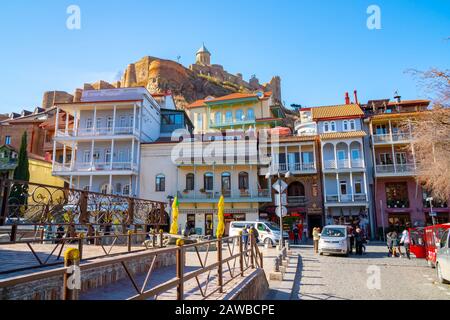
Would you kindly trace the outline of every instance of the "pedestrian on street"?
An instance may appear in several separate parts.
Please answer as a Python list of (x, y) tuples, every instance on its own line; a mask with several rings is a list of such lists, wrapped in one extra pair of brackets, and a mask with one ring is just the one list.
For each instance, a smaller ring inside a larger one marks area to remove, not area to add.
[(350, 250), (349, 253), (352, 254), (353, 254), (353, 248), (355, 245), (355, 235), (353, 226), (350, 226), (349, 229), (350, 246)]
[(405, 247), (405, 251), (406, 255), (409, 260), (411, 259), (410, 254), (410, 237), (408, 229), (405, 229), (402, 233), (401, 239), (399, 243)]
[(313, 237), (314, 247), (314, 251), (317, 255), (318, 251), (320, 238), (320, 228), (316, 227), (313, 230)]
[(394, 230), (390, 233), (391, 245), (392, 253), (392, 257), (398, 257), (397, 252), (398, 252), (399, 244), (398, 233)]
[[(248, 229), (249, 231), (249, 226), (245, 226), (245, 227), (242, 231), (242, 239), (244, 247), (244, 251), (246, 252), (248, 247), (248, 240), (249, 234)], [(246, 254), (247, 256), (247, 253)]]
[(363, 253), (364, 236), (364, 235), (361, 229), (359, 228), (357, 228), (355, 234), (354, 233), (354, 238), (356, 249), (356, 254), (358, 255), (362, 255)]
[(249, 232), (250, 234), (250, 230), (252, 232), (256, 243), (257, 245), (260, 242), (259, 237), (259, 233), (257, 229), (256, 229), (254, 225), (253, 224), (250, 228)]
[(309, 243), (308, 242), (308, 234), (309, 232), (308, 227), (305, 223), (305, 225), (303, 225), (303, 235), (302, 239), (305, 244)]
[(294, 244), (297, 245), (298, 243), (299, 234), (299, 230), (297, 226), (298, 225), (294, 225), (293, 230), (294, 240)]

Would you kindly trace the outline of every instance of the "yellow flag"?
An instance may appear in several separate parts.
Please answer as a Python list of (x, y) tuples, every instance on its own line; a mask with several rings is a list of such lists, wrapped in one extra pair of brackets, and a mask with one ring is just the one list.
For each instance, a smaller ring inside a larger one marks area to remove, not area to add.
[(178, 222), (179, 210), (179, 206), (178, 197), (176, 197), (173, 203), (172, 208), (172, 222), (170, 232), (170, 234), (175, 235), (179, 234), (178, 233)]
[(225, 200), (223, 195), (222, 195), (219, 202), (218, 207), (218, 225), (216, 233), (216, 237), (221, 239), (225, 231), (225, 220), (224, 216), (225, 204)]

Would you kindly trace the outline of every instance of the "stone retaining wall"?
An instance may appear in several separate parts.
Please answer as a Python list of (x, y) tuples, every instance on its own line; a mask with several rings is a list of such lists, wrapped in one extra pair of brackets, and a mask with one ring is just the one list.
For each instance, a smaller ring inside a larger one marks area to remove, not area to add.
[[(0, 288), (0, 300), (58, 300), (62, 299), (63, 280), (63, 271), (60, 275), (49, 274), (49, 276), (41, 279), (15, 285), (8, 287)], [(128, 277), (121, 263), (117, 263), (109, 265), (82, 270), (81, 275), (82, 288), (81, 292), (85, 292), (89, 290), (107, 285)], [(147, 272), (150, 265), (153, 259), (153, 255), (143, 258), (137, 258), (125, 263), (132, 274), (141, 274)], [(177, 264), (176, 263), (176, 256), (172, 253), (166, 253), (158, 255), (153, 270)], [(42, 272), (43, 275), (49, 272)]]
[(263, 300), (266, 296), (268, 292), (269, 288), (269, 284), (265, 273), (263, 269), (256, 269), (253, 273), (246, 278), (243, 282), (228, 294), (224, 298), (223, 300), (236, 300), (234, 301), (243, 300)]

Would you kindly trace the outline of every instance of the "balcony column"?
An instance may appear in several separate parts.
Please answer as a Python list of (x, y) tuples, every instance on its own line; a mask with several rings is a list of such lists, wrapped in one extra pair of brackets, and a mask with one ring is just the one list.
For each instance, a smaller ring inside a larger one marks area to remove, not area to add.
[(98, 128), (97, 127), (97, 106), (94, 106), (94, 110), (93, 123), (93, 133), (96, 134)]
[(392, 122), (393, 121), (389, 120), (389, 130), (390, 138), (390, 142), (393, 143), (393, 133), (392, 126)]
[(314, 156), (313, 162), (314, 170), (317, 170), (317, 156), (316, 143), (313, 143), (313, 158)]
[(197, 188), (198, 190), (196, 182), (198, 180), (197, 177), (197, 167), (194, 163), (194, 196), (193, 194), (194, 198), (195, 199), (196, 199), (197, 193)]
[(334, 150), (335, 162), (335, 168), (337, 169), (339, 168), (338, 163), (337, 147), (337, 144), (335, 143), (333, 143)]
[(135, 156), (135, 138), (133, 137), (132, 141), (132, 145), (131, 160), (131, 166), (134, 166)]
[(78, 127), (79, 125), (78, 112), (76, 109), (74, 112), (74, 123), (73, 134), (74, 136), (78, 136)]
[[(414, 167), (415, 172), (417, 169), (416, 157), (415, 152), (414, 143), (411, 143), (412, 152)], [(408, 122), (409, 132), (409, 140), (413, 139), (412, 138), (412, 130), (411, 121), (409, 118)]]
[(366, 201), (368, 201), (368, 196), (367, 181), (366, 171), (363, 172), (364, 186), (365, 195), (366, 197)]
[(94, 176), (90, 175), (89, 182), (89, 191), (94, 191), (92, 189), (93, 181), (93, 177)]
[(326, 177), (324, 173), (323, 175), (323, 182), (324, 180), (323, 187), (323, 192), (325, 200), (325, 203), (329, 202), (327, 200), (327, 196), (326, 181)]
[(111, 156), (110, 163), (110, 170), (113, 170), (114, 160), (115, 144), (115, 140), (113, 139), (111, 143), (111, 154), (110, 158)]
[(116, 126), (117, 112), (117, 107), (118, 106), (114, 105), (113, 110), (113, 117), (112, 132), (113, 136), (115, 133)]
[(338, 200), (338, 202), (341, 202), (340, 184), (339, 177), (339, 173), (336, 173), (337, 190)]
[(299, 147), (299, 164), (300, 166), (299, 171), (303, 171), (304, 170), (303, 166), (302, 151), (302, 144), (300, 144)]
[(63, 168), (65, 168), (66, 162), (67, 153), (67, 149), (66, 144), (64, 144), (63, 149)]
[(372, 150), (373, 164), (375, 168), (375, 175), (376, 175), (378, 170), (377, 169), (377, 163), (375, 149), (375, 141), (373, 131), (373, 124), (374, 123), (370, 122), (370, 129), (372, 141)]
[[(58, 131), (59, 123), (59, 115), (60, 109), (61, 108), (57, 107), (55, 123), (55, 133), (59, 132)], [(56, 160), (56, 149), (57, 143), (56, 145), (56, 141), (54, 138), (53, 149), (53, 160), (52, 158), (53, 165), (55, 164)]]
[(67, 136), (69, 132), (69, 120), (70, 116), (66, 111), (65, 115), (66, 113), (65, 129), (65, 135)]
[(70, 170), (73, 170), (75, 166), (75, 142), (72, 142), (71, 158), (71, 165)]
[(348, 168), (352, 168), (353, 167), (352, 165), (351, 150), (351, 144), (347, 145), (348, 147)]
[(136, 104), (134, 104), (133, 111), (133, 122), (131, 128), (132, 126), (132, 134), (134, 134), (136, 126), (136, 117), (137, 113)]
[[(254, 176), (253, 173), (254, 169), (252, 164), (250, 167), (250, 171), (249, 182), (248, 180), (249, 185), (250, 197), (254, 198), (253, 197), (253, 193), (254, 189), (253, 187), (254, 185), (255, 184), (251, 183), (250, 179)], [(239, 183), (239, 175), (238, 177), (238, 185)], [(239, 185), (238, 186), (239, 188)]]
[(70, 175), (70, 178), (69, 189), (72, 189), (73, 187), (73, 175)]
[(396, 161), (395, 148), (394, 144), (391, 144), (392, 152), (392, 156), (394, 168), (394, 172), (397, 173), (397, 166)]
[(324, 161), (324, 146), (321, 142), (321, 160), (322, 166), (321, 164), (322, 170), (327, 167), (326, 166), (326, 165)]
[(353, 203), (355, 200), (354, 188), (353, 185), (354, 187), (353, 176), (353, 172), (350, 172), (350, 188), (352, 200)]
[(91, 157), (90, 164), (92, 168), (94, 164), (94, 156), (95, 142), (96, 141), (92, 140), (91, 145), (91, 152), (90, 159)]
[[(113, 181), (111, 180), (113, 180), (113, 176), (111, 174), (109, 177), (109, 182), (108, 193), (111, 194), (113, 193), (113, 189), (112, 185)], [(131, 189), (131, 186), (130, 187)]]
[(286, 171), (289, 171), (289, 159), (288, 152), (288, 148), (289, 147), (285, 146), (285, 153), (286, 167)]

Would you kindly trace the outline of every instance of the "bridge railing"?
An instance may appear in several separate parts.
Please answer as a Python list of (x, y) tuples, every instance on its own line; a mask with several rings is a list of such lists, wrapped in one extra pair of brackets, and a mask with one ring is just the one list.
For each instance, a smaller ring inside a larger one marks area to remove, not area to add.
[[(108, 258), (80, 265), (78, 255), (73, 253), (74, 261), (66, 261), (65, 267), (6, 280), (0, 280), (0, 289), (12, 287), (57, 276), (61, 277), (62, 300), (79, 299), (83, 272), (93, 269), (113, 265), (121, 265), (125, 271), (128, 279), (135, 290), (135, 294), (127, 298), (127, 300), (145, 300), (152, 299), (156, 300), (162, 295), (168, 293), (178, 300), (185, 300), (187, 291), (191, 293), (198, 290), (202, 299), (206, 299), (217, 293), (223, 293), (225, 286), (236, 278), (245, 277), (248, 270), (263, 268), (263, 256), (258, 247), (254, 236), (250, 234), (248, 239), (242, 236), (223, 238), (188, 245), (178, 242), (177, 246), (151, 251), (140, 252)], [(150, 286), (150, 280), (154, 272), (156, 262), (159, 256), (170, 254), (176, 255), (175, 276), (164, 282), (158, 282)], [(145, 269), (145, 280), (140, 284), (137, 280), (137, 275), (133, 273), (130, 264), (137, 259), (141, 259), (150, 258), (150, 262)], [(194, 252), (198, 259), (195, 268), (192, 267), (193, 263), (186, 260), (186, 252)], [(196, 285), (186, 288), (187, 284), (195, 281)], [(78, 268), (73, 268), (74, 264)], [(188, 265), (191, 270), (187, 270)]]

